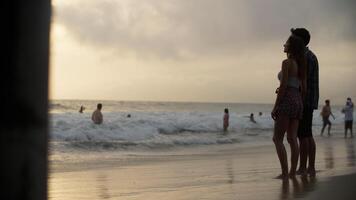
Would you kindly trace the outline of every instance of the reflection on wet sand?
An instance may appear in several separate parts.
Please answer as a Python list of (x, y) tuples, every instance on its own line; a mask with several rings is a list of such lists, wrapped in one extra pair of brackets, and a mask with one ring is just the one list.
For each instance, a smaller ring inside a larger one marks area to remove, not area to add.
[(355, 157), (356, 159), (355, 153), (354, 140), (352, 139), (346, 139), (345, 141), (346, 145), (345, 143), (347, 154), (347, 166), (352, 167), (356, 166), (355, 165)]
[(328, 169), (333, 169), (334, 167), (334, 154), (333, 145), (330, 140), (326, 141), (324, 151), (325, 157), (324, 155), (325, 161), (325, 168)]
[[(160, 199), (170, 199), (174, 200), (183, 199), (225, 199), (229, 200), (236, 199), (244, 200), (251, 199), (281, 199), (279, 200), (306, 198), (312, 197), (315, 192), (321, 191), (325, 181), (332, 177), (342, 175), (356, 169), (356, 157), (354, 139), (334, 138), (319, 138), (317, 162), (317, 179), (306, 176), (298, 176), (294, 179), (283, 181), (272, 178), (280, 171), (278, 160), (275, 155), (274, 146), (256, 147), (236, 149), (227, 149), (219, 146), (218, 154), (208, 154), (204, 152), (212, 149), (203, 149), (204, 155), (199, 151), (193, 151), (183, 155), (176, 153), (180, 156), (166, 156), (156, 155), (147, 158), (143, 156), (133, 156), (134, 162), (123, 167), (116, 167), (126, 163), (120, 161), (116, 162), (107, 161), (103, 167), (84, 162), (80, 166), (92, 165), (90, 169), (77, 170), (77, 164), (67, 163), (67, 168), (57, 168), (58, 172), (52, 172), (49, 181), (50, 199), (54, 200), (59, 199), (85, 199), (89, 200), (94, 199), (143, 199), (147, 200)], [(330, 189), (337, 191), (347, 187), (343, 185), (335, 185)], [(59, 171), (68, 169), (70, 171)]]
[(110, 193), (109, 195), (109, 190), (107, 184), (108, 184), (107, 175), (105, 174), (99, 174), (96, 178), (96, 180), (98, 184), (97, 188), (98, 188), (99, 192), (98, 190), (98, 195), (100, 199), (110, 199), (111, 197)]
[(289, 180), (282, 180), (281, 191), (280, 199), (283, 200), (288, 199), (290, 191), (289, 193)]
[[(291, 179), (282, 181), (280, 198), (281, 200), (299, 198), (305, 197), (307, 194), (315, 190), (317, 181), (318, 180), (314, 177), (302, 176)], [(292, 184), (289, 183), (291, 182)]]
[(229, 184), (233, 184), (235, 180), (233, 169), (233, 161), (231, 159), (227, 159), (226, 162), (226, 169), (228, 177), (228, 182)]

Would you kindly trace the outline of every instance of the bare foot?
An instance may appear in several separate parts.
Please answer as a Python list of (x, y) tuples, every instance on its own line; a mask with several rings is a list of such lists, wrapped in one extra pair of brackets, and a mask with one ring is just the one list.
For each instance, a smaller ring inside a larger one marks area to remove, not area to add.
[(275, 179), (279, 179), (286, 180), (287, 179), (288, 181), (288, 175), (282, 174), (281, 174), (276, 177), (275, 178)]
[(308, 170), (307, 171), (310, 177), (315, 177), (316, 176), (316, 172), (314, 168), (308, 168)]
[(289, 174), (289, 178), (291, 179), (295, 179), (296, 177), (296, 173), (294, 172), (292, 173), (291, 171)]
[(296, 173), (296, 175), (300, 175), (303, 176), (307, 175), (307, 171), (305, 169), (303, 170), (299, 169)]

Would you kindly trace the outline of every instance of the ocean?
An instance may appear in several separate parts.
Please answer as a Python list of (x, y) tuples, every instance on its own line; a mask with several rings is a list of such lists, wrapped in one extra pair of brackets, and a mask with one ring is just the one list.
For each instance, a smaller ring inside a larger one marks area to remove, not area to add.
[[(272, 143), (272, 138), (274, 122), (270, 116), (273, 104), (221, 103), (201, 103), (179, 102), (102, 101), (82, 100), (55, 100), (50, 102), (50, 147), (52, 158), (61, 160), (83, 152), (96, 152), (100, 151), (129, 153), (146, 152), (163, 152), (172, 149), (192, 148), (200, 146), (234, 144), (240, 146), (244, 145), (248, 146), (270, 144)], [(335, 106), (331, 108), (336, 118), (330, 121), (334, 124), (332, 131), (343, 135), (343, 115), (340, 111), (342, 106)], [(91, 115), (99, 102), (103, 104), (102, 112), (104, 117), (104, 122), (100, 125), (92, 124)], [(315, 135), (319, 135), (322, 124), (320, 109), (314, 112), (313, 130)], [(230, 125), (227, 133), (223, 133), (223, 109), (228, 107), (230, 115)], [(252, 112), (257, 123), (252, 123), (249, 118)], [(78, 112), (81, 105), (86, 108), (82, 114)], [(261, 117), (258, 112), (262, 112)], [(127, 117), (130, 113), (131, 117)]]
[[(270, 116), (272, 105), (266, 104), (218, 103), (141, 102), (123, 101), (100, 101), (103, 105), (104, 124), (98, 125), (92, 124), (91, 115), (99, 101), (79, 100), (50, 101), (49, 180), (49, 199), (198, 199), (300, 199), (317, 189), (321, 183), (330, 177), (350, 173), (355, 170), (356, 157), (354, 139), (343, 139), (343, 115), (340, 111), (342, 106), (332, 106), (332, 110), (336, 118), (333, 122), (331, 137), (319, 135), (322, 123), (319, 113), (320, 109), (315, 111), (314, 116), (313, 129), (317, 146), (316, 166), (318, 178), (298, 177), (290, 183), (273, 178), (280, 174), (280, 167), (272, 140), (274, 122)], [(228, 133), (223, 133), (223, 108), (230, 108), (230, 125)], [(256, 123), (249, 122), (249, 114), (254, 112)], [(86, 107), (83, 114), (78, 112), (81, 105)], [(287, 154), (290, 155), (290, 148), (285, 140)]]

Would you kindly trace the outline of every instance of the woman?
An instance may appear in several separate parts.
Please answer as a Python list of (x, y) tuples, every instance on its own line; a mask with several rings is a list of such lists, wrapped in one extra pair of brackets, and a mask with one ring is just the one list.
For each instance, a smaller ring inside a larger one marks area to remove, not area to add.
[[(284, 46), (284, 51), (287, 55), (287, 59), (282, 62), (282, 70), (279, 72), (278, 77), (280, 81), (280, 86), (277, 90), (277, 98), (272, 113), (271, 112), (272, 117), (275, 121), (274, 133), (273, 140), (276, 148), (282, 171), (282, 174), (277, 177), (284, 179), (289, 177), (294, 178), (295, 177), (298, 160), (299, 149), (297, 139), (297, 132), (299, 120), (302, 115), (302, 111), (303, 107), (302, 103), (302, 99), (306, 90), (306, 66), (305, 49), (303, 41), (299, 37), (291, 35)], [(291, 168), (288, 174), (288, 164), (287, 155), (283, 141), (285, 132), (287, 132), (287, 139), (291, 149)]]

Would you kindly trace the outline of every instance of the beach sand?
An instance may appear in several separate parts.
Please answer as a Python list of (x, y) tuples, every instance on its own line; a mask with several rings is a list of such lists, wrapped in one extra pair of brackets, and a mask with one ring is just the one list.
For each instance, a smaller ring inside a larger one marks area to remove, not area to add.
[[(339, 187), (334, 187), (335, 184), (339, 184), (339, 175), (344, 182), (340, 185), (347, 184), (347, 177), (354, 177), (350, 174), (355, 173), (356, 157), (355, 139), (344, 139), (342, 133), (337, 136), (327, 137), (316, 137), (317, 145), (317, 153), (316, 160), (317, 176), (313, 178), (299, 176), (293, 180), (284, 181), (273, 178), (280, 174), (280, 168), (273, 144), (261, 146), (251, 146), (235, 144), (224, 145), (192, 147), (179, 149), (162, 150), (162, 152), (127, 155), (118, 154), (107, 159), (104, 152), (98, 154), (97, 159), (77, 162), (72, 161), (58, 162), (53, 162), (50, 167), (51, 171), (49, 175), (49, 199), (67, 200), (72, 199), (78, 200), (83, 199), (89, 200), (94, 199), (143, 199), (147, 200), (166, 199), (178, 200), (193, 199), (237, 199), (241, 200), (250, 199), (262, 200), (307, 198), (318, 199), (328, 187), (336, 191), (332, 194), (337, 194)], [(289, 157), (289, 145), (285, 142)]]

